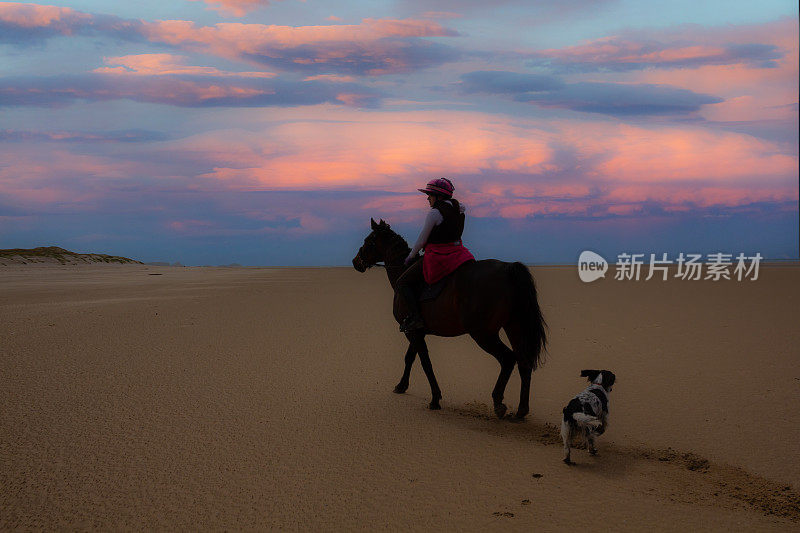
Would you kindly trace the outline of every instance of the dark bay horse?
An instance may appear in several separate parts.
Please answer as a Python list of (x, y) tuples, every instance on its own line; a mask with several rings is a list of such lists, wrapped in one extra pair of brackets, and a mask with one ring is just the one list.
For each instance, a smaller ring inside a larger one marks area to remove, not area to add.
[[(547, 343), (546, 326), (538, 303), (535, 283), (529, 269), (520, 262), (510, 263), (492, 259), (465, 263), (452, 274), (435, 300), (422, 302), (419, 307), (425, 324), (425, 329), (405, 333), (410, 343), (405, 356), (405, 372), (393, 391), (403, 393), (408, 389), (410, 372), (417, 353), (430, 385), (432, 396), (429, 409), (440, 409), (441, 393), (434, 374), (425, 340), (425, 334), (447, 337), (469, 334), (481, 348), (497, 359), (502, 367), (492, 394), (495, 413), (502, 419), (508, 410), (503, 401), (506, 386), (516, 363), (521, 379), (520, 399), (516, 417), (521, 420), (529, 413), (531, 372), (540, 364)], [(405, 268), (404, 260), (410, 252), (407, 242), (382, 220), (378, 223), (371, 219), (372, 230), (351, 263), (357, 271), (362, 272), (383, 261), (392, 289)], [(400, 323), (407, 312), (399, 295), (395, 292), (393, 310), (396, 321)], [(505, 345), (499, 336), (501, 327), (506, 332), (512, 348)]]

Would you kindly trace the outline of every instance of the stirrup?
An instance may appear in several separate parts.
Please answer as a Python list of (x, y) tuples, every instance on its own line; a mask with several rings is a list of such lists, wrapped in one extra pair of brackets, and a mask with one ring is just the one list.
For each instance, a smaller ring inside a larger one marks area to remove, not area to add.
[(415, 316), (411, 316), (407, 317), (400, 326), (400, 331), (404, 332), (408, 332), (424, 328), (424, 323), (420, 315)]

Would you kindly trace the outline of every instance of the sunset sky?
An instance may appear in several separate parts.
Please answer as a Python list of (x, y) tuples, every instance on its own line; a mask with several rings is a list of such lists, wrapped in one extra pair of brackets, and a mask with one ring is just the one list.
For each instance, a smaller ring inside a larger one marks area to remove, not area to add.
[(180, 261), (185, 264), (348, 265), (369, 230), (370, 217), (383, 218), (413, 244), (429, 206), (417, 189), (434, 177), (449, 176), (468, 212), (464, 243), (477, 256), (538, 263), (574, 263), (582, 250), (590, 249), (612, 257), (621, 252), (759, 253), (770, 258), (798, 258), (798, 14), (796, 1), (503, 0), (491, 2), (472, 0), (140, 0), (135, 2), (53, 1), (45, 3), (0, 2), (0, 248), (58, 245), (69, 249), (123, 255), (145, 261)]

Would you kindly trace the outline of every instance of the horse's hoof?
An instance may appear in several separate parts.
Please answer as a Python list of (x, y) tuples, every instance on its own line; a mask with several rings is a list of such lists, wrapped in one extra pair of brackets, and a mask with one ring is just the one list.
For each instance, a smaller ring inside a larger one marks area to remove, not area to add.
[(407, 386), (401, 386), (399, 383), (393, 390), (394, 393), (399, 394), (404, 394), (407, 390)]
[(439, 401), (433, 401), (429, 404), (428, 408), (431, 410), (440, 410), (441, 408)]
[(529, 412), (530, 411), (527, 410), (523, 411), (518, 411), (514, 416), (514, 421), (519, 422), (524, 421), (524, 420), (529, 413)]
[(499, 404), (495, 404), (494, 409), (496, 414), (499, 419), (502, 419), (505, 415), (507, 411), (507, 407), (505, 404), (501, 403)]
[(575, 465), (575, 463), (568, 458), (564, 458), (563, 461), (566, 465), (571, 466)]
[(515, 416), (509, 418), (509, 421), (512, 423), (521, 423), (525, 422), (525, 418), (524, 416), (520, 417), (515, 415)]

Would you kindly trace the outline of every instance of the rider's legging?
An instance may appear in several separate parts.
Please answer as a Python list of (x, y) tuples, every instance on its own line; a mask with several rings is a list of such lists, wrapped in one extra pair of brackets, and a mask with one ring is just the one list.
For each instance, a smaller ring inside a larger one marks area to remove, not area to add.
[(396, 283), (396, 290), (404, 300), (408, 309), (410, 310), (410, 314), (419, 314), (419, 307), (417, 299), (416, 291), (424, 282), (422, 263), (422, 257), (420, 257), (412, 262), (406, 270), (401, 274)]

